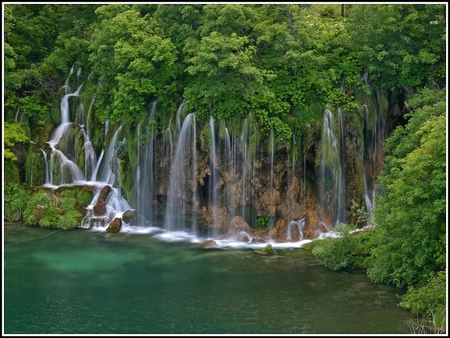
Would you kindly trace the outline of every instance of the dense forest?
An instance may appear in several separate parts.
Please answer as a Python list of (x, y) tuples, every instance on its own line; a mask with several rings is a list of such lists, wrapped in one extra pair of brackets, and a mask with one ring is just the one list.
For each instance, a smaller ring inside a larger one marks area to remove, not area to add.
[[(353, 236), (344, 230), (342, 238), (311, 242), (312, 253), (330, 268), (338, 270), (351, 268), (364, 269), (373, 282), (389, 283), (408, 289), (399, 305), (425, 317), (439, 333), (445, 330), (446, 306), (446, 34), (446, 4), (316, 4), (132, 4), (3, 4), (4, 36), (4, 176), (5, 220), (21, 220), (27, 206), (23, 185), (30, 184), (37, 175), (33, 145), (45, 143), (56, 125), (61, 124), (60, 101), (69, 72), (72, 83), (82, 84), (85, 97), (89, 99), (90, 133), (93, 144), (101, 147), (105, 140), (103, 124), (120, 125), (131, 134), (157, 99), (159, 112), (147, 127), (147, 132), (161, 135), (175, 121), (178, 108), (182, 102), (187, 112), (195, 113), (200, 129), (208, 124), (211, 117), (218, 121), (225, 120), (232, 135), (239, 135), (243, 120), (251, 116), (258, 141), (263, 142), (273, 135), (275, 142), (288, 148), (299, 147), (313, 155), (313, 145), (318, 143), (324, 110), (344, 109), (348, 133), (353, 139), (364, 140), (364, 112), (360, 97), (370, 97), (369, 83), (378, 96), (387, 125), (384, 131), (383, 169), (377, 172), (377, 196), (373, 216), (358, 202), (347, 208), (353, 212), (348, 228), (369, 223), (373, 229)], [(124, 177), (123, 188), (131, 191), (131, 185)], [(205, 127), (200, 137), (205, 137)]]

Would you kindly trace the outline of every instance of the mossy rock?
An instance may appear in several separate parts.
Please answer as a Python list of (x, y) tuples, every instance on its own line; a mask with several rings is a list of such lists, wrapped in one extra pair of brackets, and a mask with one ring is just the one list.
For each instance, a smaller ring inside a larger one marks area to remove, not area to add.
[(273, 249), (271, 244), (267, 244), (264, 248), (253, 251), (257, 254), (264, 255), (275, 255), (278, 253)]
[(204, 241), (198, 246), (201, 247), (208, 247), (217, 245), (216, 241), (212, 240), (213, 239), (209, 239)]
[(117, 233), (121, 230), (122, 224), (122, 219), (120, 218), (115, 218), (109, 225), (106, 231), (110, 233)]
[(72, 185), (60, 187), (54, 190), (44, 187), (35, 187), (30, 190), (30, 197), (27, 202), (27, 205), (24, 212), (24, 221), (26, 225), (52, 228), (69, 229), (77, 228), (81, 222), (86, 213), (86, 207), (92, 199), (94, 190), (87, 186)]

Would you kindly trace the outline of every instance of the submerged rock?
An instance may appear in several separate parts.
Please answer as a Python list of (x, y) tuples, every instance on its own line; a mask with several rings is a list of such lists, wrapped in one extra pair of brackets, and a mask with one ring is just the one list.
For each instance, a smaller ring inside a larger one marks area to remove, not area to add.
[(213, 239), (210, 239), (206, 240), (200, 244), (200, 247), (202, 247), (215, 246), (217, 244), (216, 241), (212, 240)]
[(254, 251), (256, 254), (265, 255), (274, 255), (277, 253), (273, 249), (271, 244), (267, 244), (263, 249), (259, 249)]

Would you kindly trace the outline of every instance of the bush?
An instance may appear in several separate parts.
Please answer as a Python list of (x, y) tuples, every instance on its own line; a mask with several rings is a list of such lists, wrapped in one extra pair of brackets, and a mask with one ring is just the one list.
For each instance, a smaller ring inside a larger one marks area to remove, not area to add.
[(91, 194), (87, 191), (79, 189), (70, 189), (59, 192), (59, 196), (54, 195), (53, 192), (40, 190), (33, 194), (26, 206), (24, 213), (24, 220), (26, 225), (38, 225), (42, 227), (47, 227), (65, 229), (69, 229), (76, 228), (84, 215), (82, 210), (89, 202), (91, 198)]
[(371, 232), (351, 234), (347, 231), (344, 231), (341, 238), (329, 238), (318, 241), (312, 246), (307, 246), (315, 257), (320, 260), (323, 265), (333, 270), (354, 269), (365, 269), (367, 266), (370, 258), (371, 238)]
[(258, 219), (257, 217), (256, 223), (257, 227), (262, 228), (268, 228), (270, 224), (270, 218), (268, 217), (259, 217)]
[(4, 217), (7, 221), (12, 222), (21, 221), (23, 218), (23, 213), (26, 207), (27, 196), (27, 192), (24, 187), (16, 183), (10, 183), (5, 185), (4, 190)]
[(409, 287), (407, 293), (401, 297), (401, 301), (399, 305), (403, 308), (408, 309), (414, 314), (423, 315), (432, 318), (434, 325), (440, 328), (445, 328), (446, 308), (446, 271), (440, 271), (435, 274), (432, 274), (428, 281), (428, 283), (422, 287)]

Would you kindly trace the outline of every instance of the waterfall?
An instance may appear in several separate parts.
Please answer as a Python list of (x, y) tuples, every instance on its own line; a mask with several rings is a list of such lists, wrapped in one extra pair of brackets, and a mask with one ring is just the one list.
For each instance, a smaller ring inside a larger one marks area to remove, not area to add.
[(61, 124), (64, 124), (69, 123), (70, 119), (69, 109), (69, 105), (68, 101), (70, 97), (74, 97), (78, 96), (81, 89), (82, 85), (80, 85), (75, 93), (70, 94), (65, 94), (61, 101), (60, 107), (61, 111)]
[(249, 165), (248, 146), (248, 141), (250, 134), (250, 132), (247, 118), (246, 117), (243, 123), (241, 135), (240, 140), (240, 149), (241, 147), (243, 161), (241, 171), (242, 169), (242, 181), (241, 204), (241, 215), (244, 220), (248, 221), (246, 210), (247, 200), (247, 173)]
[(345, 169), (344, 158), (345, 154), (344, 147), (345, 144), (344, 139), (344, 131), (342, 117), (342, 112), (340, 106), (338, 109), (339, 133), (340, 138), (339, 149), (339, 167), (337, 181), (338, 181), (337, 198), (337, 208), (335, 225), (338, 225), (340, 223), (346, 223), (346, 209), (345, 176)]
[[(145, 220), (152, 221), (154, 218), (154, 212), (153, 197), (155, 194), (156, 180), (155, 157), (155, 147), (156, 139), (154, 127), (155, 113), (157, 101), (154, 101), (151, 105), (147, 118), (145, 131), (143, 135), (138, 137), (138, 142), (140, 142), (140, 138), (145, 139), (145, 144), (143, 156), (143, 160), (142, 173), (140, 170), (139, 165), (140, 161), (138, 159), (138, 169), (140, 177), (140, 181), (137, 183), (139, 196), (137, 200), (138, 207), (137, 205), (138, 214)], [(140, 143), (139, 144), (138, 155), (140, 151)]]
[(179, 107), (178, 108), (176, 115), (176, 119), (177, 133), (179, 133), (181, 129), (181, 123), (180, 118), (181, 120), (181, 115), (184, 111), (185, 105), (186, 107), (186, 102), (184, 98), (183, 100)]
[(381, 120), (379, 110), (378, 102), (375, 91), (370, 85), (368, 79), (368, 73), (366, 72), (363, 77), (367, 88), (368, 88), (371, 94), (371, 98), (373, 111), (373, 115), (371, 119), (371, 113), (367, 105), (364, 105), (366, 114), (365, 123), (365, 141), (367, 157), (363, 158), (366, 164), (365, 167), (370, 167), (370, 181), (367, 182), (368, 177), (365, 176), (366, 180), (365, 185), (365, 199), (367, 211), (370, 215), (372, 210), (375, 206), (375, 185), (374, 181), (378, 173), (377, 169), (379, 165), (379, 161), (378, 154), (380, 150), (379, 147), (379, 140), (382, 140)]
[(305, 218), (301, 218), (300, 220), (291, 220), (288, 224), (286, 232), (286, 240), (291, 241), (292, 241), (292, 230), (294, 226), (296, 226), (298, 230), (299, 234), (299, 241), (303, 240), (304, 236), (303, 233), (303, 229), (305, 225)]
[(197, 189), (193, 190), (193, 184), (197, 183), (191, 177), (195, 177), (196, 165), (193, 160), (196, 158), (195, 121), (195, 114), (191, 113), (186, 116), (181, 127), (171, 167), (166, 207), (164, 228), (169, 231), (176, 231), (185, 230), (185, 221), (193, 221), (196, 225), (195, 218), (196, 215), (192, 215), (195, 210), (190, 203), (198, 198), (195, 196)]
[(97, 175), (101, 162), (103, 158), (104, 152), (103, 148), (101, 152), (101, 153), (93, 171), (91, 181), (97, 181)]
[(140, 162), (141, 144), (141, 122), (139, 122), (137, 128), (137, 147), (136, 152), (137, 156), (136, 179), (136, 203), (138, 204), (137, 209), (138, 214), (137, 215), (137, 223), (140, 224), (144, 224), (146, 223), (145, 218), (143, 215), (141, 193), (141, 166)]
[[(364, 179), (364, 198), (367, 212), (370, 214), (374, 206), (374, 196), (375, 190), (369, 187), (369, 184), (366, 171), (366, 161), (363, 153), (360, 157), (362, 162)], [(372, 164), (374, 167), (375, 163), (373, 160), (375, 155), (375, 148), (372, 148), (372, 145), (375, 145), (376, 141), (376, 135), (370, 132), (369, 125), (370, 125), (369, 116), (369, 110), (367, 106), (368, 105), (364, 105), (366, 115), (365, 119), (366, 127), (365, 143), (369, 145), (366, 147), (367, 151), (373, 151), (372, 156), (367, 156), (372, 160)], [(371, 150), (368, 149), (371, 148)]]
[[(254, 244), (268, 234), (270, 240), (280, 238), (281, 232), (274, 228), (277, 215), (287, 224), (286, 233), (288, 240), (292, 241), (298, 230), (301, 241), (306, 234), (304, 223), (308, 224), (308, 235), (314, 230), (309, 227), (315, 225), (322, 230), (329, 230), (346, 220), (345, 144), (343, 120), (345, 111), (325, 109), (322, 118), (321, 142), (317, 150), (318, 185), (317, 190), (320, 207), (316, 208), (313, 196), (308, 196), (312, 206), (307, 215), (299, 214), (306, 211), (307, 197), (307, 146), (312, 140), (292, 138), (292, 153), (284, 151), (290, 146), (276, 142), (274, 128), (267, 134), (262, 133), (264, 148), (258, 149), (259, 145), (254, 143), (261, 135), (253, 133), (257, 125), (250, 113), (238, 127), (230, 127), (231, 135), (224, 121), (215, 121), (213, 117), (201, 122), (209, 136), (208, 148), (197, 147), (197, 122), (195, 113), (187, 113), (185, 100), (172, 109), (175, 114), (166, 129), (159, 130), (159, 105), (154, 100), (143, 118), (135, 124), (136, 143), (127, 148), (129, 157), (121, 157), (135, 165), (127, 178), (127, 188), (132, 187), (133, 202), (139, 224), (147, 226), (156, 222), (164, 209), (164, 224), (161, 233), (190, 231), (195, 237), (199, 231), (197, 218), (203, 215), (202, 221), (208, 221), (208, 235), (219, 241), (218, 233), (226, 223), (221, 217), (226, 216), (226, 220), (237, 220), (229, 225), (235, 236), (244, 226)], [(82, 184), (93, 185), (99, 190), (106, 185), (111, 186), (111, 193), (107, 200), (108, 210), (118, 215), (131, 207), (123, 197), (120, 187), (120, 147), (125, 145), (126, 140), (120, 141), (125, 129), (130, 133), (131, 124), (115, 125), (106, 120), (104, 124), (104, 133), (100, 130), (94, 139), (110, 140), (96, 153), (87, 125), (93, 121), (90, 116), (94, 100), (93, 98), (85, 119), (83, 104), (79, 101), (88, 102), (83, 92), (83, 84), (77, 83), (78, 88), (73, 94), (68, 81), (76, 77), (70, 74), (64, 86), (65, 92), (60, 98), (61, 124), (56, 127), (49, 140), (49, 149), (43, 150), (45, 169), (45, 184)], [(379, 144), (378, 134), (380, 122), (376, 97), (365, 77), (367, 87), (371, 90), (373, 106), (366, 107), (365, 129), (366, 147), (360, 154), (364, 179), (365, 201), (368, 212), (373, 208), (374, 186), (373, 181)], [(254, 225), (256, 216), (269, 216), (269, 227), (262, 229)], [(71, 107), (78, 107), (77, 114), (72, 114)], [(243, 222), (235, 215), (240, 215), (247, 224)], [(96, 206), (94, 198), (90, 207)], [(315, 148), (308, 156), (315, 154)], [(260, 188), (264, 191), (253, 191)]]
[[(192, 195), (193, 211), (193, 215), (191, 219), (191, 231), (194, 236), (197, 236), (197, 216), (199, 213), (199, 197), (198, 193), (197, 174), (197, 157), (196, 142), (197, 138), (196, 129), (196, 120), (194, 115), (192, 119), (192, 129), (193, 133), (192, 142), (192, 160), (191, 181)], [(184, 105), (184, 100), (183, 103)]]
[(236, 214), (236, 144), (238, 143), (231, 139), (228, 129), (226, 129), (226, 157), (228, 165), (228, 169), (231, 176), (229, 184), (232, 185), (226, 190), (228, 191), (227, 198), (228, 209), (230, 212), (230, 219), (233, 220)]
[(269, 226), (269, 234), (273, 227), (274, 219), (274, 211), (275, 207), (274, 202), (274, 153), (274, 135), (273, 128), (271, 129), (270, 140), (270, 202), (269, 211), (270, 215)]
[(92, 143), (89, 138), (89, 136), (85, 129), (83, 129), (83, 126), (80, 126), (84, 139), (84, 143), (82, 149), (83, 151), (84, 149), (85, 159), (85, 170), (84, 174), (85, 178), (89, 177), (89, 174), (91, 174), (91, 181), (95, 180), (94, 179), (93, 177), (95, 169), (96, 163), (97, 165), (95, 150)]
[(218, 180), (217, 157), (214, 121), (212, 115), (209, 122), (210, 132), (210, 169), (209, 192), (208, 196), (209, 198), (209, 207), (213, 214), (213, 226), (209, 228), (209, 233), (210, 237), (216, 237), (218, 234), (219, 222), (218, 211), (220, 207), (218, 196)]
[[(43, 150), (45, 169), (45, 184), (51, 186), (68, 184), (91, 185), (95, 187), (96, 191), (90, 205), (87, 208), (87, 215), (80, 226), (90, 226), (94, 223), (100, 225), (107, 224), (111, 221), (110, 217), (120, 217), (124, 211), (132, 209), (128, 202), (122, 197), (121, 189), (113, 186), (116, 174), (119, 174), (119, 163), (115, 148), (118, 143), (117, 138), (122, 127), (121, 125), (115, 132), (106, 151), (102, 150), (100, 157), (96, 161), (96, 152), (90, 139), (88, 129), (84, 124), (89, 122), (89, 116), (94, 99), (92, 99), (87, 120), (85, 121), (83, 104), (79, 102), (77, 106), (77, 113), (74, 118), (81, 123), (70, 121), (70, 113), (69, 98), (74, 97), (79, 97), (83, 84), (79, 85), (75, 93), (71, 93), (69, 82), (70, 78), (74, 71), (74, 64), (65, 83), (61, 88), (66, 91), (60, 102), (61, 123), (54, 131), (48, 142), (50, 146), (50, 161), (47, 160), (47, 155)], [(107, 199), (106, 214), (98, 217), (92, 223), (91, 221), (94, 216), (93, 209), (101, 190), (106, 185), (110, 185), (111, 191)], [(78, 160), (82, 160), (84, 157), (84, 173), (80, 168)], [(105, 124), (105, 136), (109, 129), (109, 120)], [(100, 168), (102, 169), (100, 181), (97, 181), (97, 175)], [(77, 79), (81, 74), (81, 67), (77, 72)], [(119, 146), (125, 146), (125, 138)], [(90, 176), (90, 181), (86, 179)]]
[(106, 154), (105, 160), (103, 163), (103, 168), (101, 176), (99, 181), (113, 185), (115, 181), (116, 173), (118, 173), (118, 159), (115, 153), (115, 147), (117, 140), (118, 134), (122, 128), (122, 124), (115, 132), (111, 140), (108, 148)]
[[(326, 108), (323, 118), (323, 125), (321, 147), (321, 152), (319, 174), (319, 199), (323, 210), (322, 221), (325, 222), (325, 214), (327, 210), (333, 226), (341, 223), (345, 223), (345, 182), (343, 154), (343, 131), (342, 118), (340, 108), (338, 111), (338, 127), (336, 128), (332, 112)], [(339, 134), (336, 138), (335, 128)]]
[(42, 148), (41, 150), (42, 152), (44, 157), (45, 173), (45, 184), (43, 185), (46, 185), (50, 183), (48, 164), (47, 158), (47, 154)]

